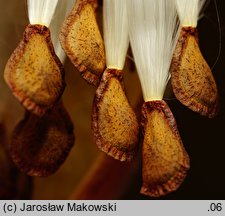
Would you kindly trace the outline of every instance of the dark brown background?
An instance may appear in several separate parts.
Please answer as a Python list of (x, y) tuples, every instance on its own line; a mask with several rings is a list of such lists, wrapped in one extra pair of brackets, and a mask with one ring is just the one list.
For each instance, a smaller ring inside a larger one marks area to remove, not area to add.
[[(210, 66), (216, 65), (212, 70), (218, 86), (220, 97), (220, 112), (216, 119), (210, 120), (200, 116), (187, 109), (171, 96), (168, 102), (174, 114), (185, 146), (190, 156), (191, 162), (191, 168), (185, 181), (177, 191), (161, 199), (225, 199), (225, 46), (224, 42), (225, 38), (225, 4), (224, 0), (217, 0), (217, 4), (220, 22), (220, 29), (218, 26), (218, 19), (215, 6), (215, 1), (211, 0), (204, 12), (203, 16), (198, 25), (200, 46), (203, 54)], [(82, 80), (78, 73), (67, 59), (65, 66), (66, 72), (67, 87), (63, 97), (66, 106), (75, 124), (76, 144), (69, 156), (66, 162), (55, 175), (47, 178), (34, 178), (33, 199), (65, 199), (69, 197), (77, 187), (99, 154), (99, 151), (94, 144), (92, 140), (90, 123), (91, 109), (95, 89)], [(24, 29), (27, 24), (25, 1), (17, 0), (10, 0), (6, 1), (0, 0), (0, 69), (1, 73), (0, 84), (0, 113), (3, 112), (3, 117), (7, 127), (8, 135), (17, 121), (21, 118), (23, 111), (18, 103), (11, 94), (4, 82), (2, 78), (5, 64), (10, 55), (17, 45), (22, 36)], [(138, 98), (140, 93), (140, 87), (137, 76), (135, 72), (130, 72), (132, 68), (131, 62), (128, 59), (125, 76), (125, 83), (128, 96), (133, 107)], [(137, 174), (127, 183), (131, 184), (123, 196), (117, 198), (126, 199), (149, 199), (148, 197), (140, 195), (139, 192), (141, 185), (141, 168)], [(221, 47), (221, 51), (218, 62), (215, 64), (218, 54), (219, 47)]]

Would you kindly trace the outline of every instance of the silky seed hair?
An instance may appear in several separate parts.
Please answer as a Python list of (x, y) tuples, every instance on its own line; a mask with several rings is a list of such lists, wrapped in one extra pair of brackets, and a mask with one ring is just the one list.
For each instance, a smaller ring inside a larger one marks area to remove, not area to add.
[(200, 13), (206, 1), (207, 0), (175, 0), (179, 17), (181, 22), (181, 25), (185, 27), (186, 26), (197, 27), (197, 24)]
[(66, 55), (64, 51), (61, 46), (59, 39), (59, 35), (60, 33), (61, 27), (65, 19), (68, 14), (72, 9), (74, 5), (76, 0), (58, 0), (58, 4), (56, 8), (56, 12), (55, 12), (54, 16), (50, 25), (51, 37), (54, 47), (57, 56), (58, 56), (62, 63), (64, 63), (66, 59)]
[(129, 33), (132, 50), (142, 88), (144, 99), (145, 101), (162, 100), (166, 86), (170, 77), (169, 70), (173, 54), (179, 35), (179, 25), (177, 16), (176, 7), (174, 0), (126, 0), (127, 6), (129, 25)]
[(50, 24), (55, 11), (56, 5), (57, 7), (58, 0), (27, 0), (28, 11), (28, 15), (30, 23), (31, 24), (38, 24), (43, 25), (49, 27)]
[(103, 15), (104, 37), (106, 56), (106, 63), (108, 68), (112, 68), (122, 70), (124, 66), (128, 47), (129, 43), (128, 30), (128, 23), (127, 16), (126, 1), (124, 0), (104, 0), (103, 5)]

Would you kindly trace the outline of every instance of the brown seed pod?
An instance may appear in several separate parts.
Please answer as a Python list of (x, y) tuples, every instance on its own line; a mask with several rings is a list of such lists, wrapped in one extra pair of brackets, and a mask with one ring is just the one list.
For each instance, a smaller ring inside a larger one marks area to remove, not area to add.
[(92, 122), (92, 126), (93, 134), (95, 142), (100, 149), (104, 152), (118, 160), (123, 161), (128, 161), (132, 160), (135, 155), (138, 148), (138, 142), (139, 128), (135, 113), (130, 106), (125, 94), (123, 88), (121, 84), (122, 80), (122, 72), (114, 69), (106, 69), (103, 74), (101, 82), (96, 92), (93, 104)]
[(213, 75), (207, 63), (201, 53), (198, 43), (197, 31), (196, 28), (190, 27), (183, 27), (174, 53), (171, 68), (171, 78), (173, 90), (175, 95), (180, 102), (192, 110), (210, 118), (212, 118), (216, 115), (217, 111), (218, 103), (218, 93), (216, 83), (214, 79)]
[(42, 118), (31, 114), (27, 112), (23, 120), (18, 123), (13, 132), (13, 133), (10, 145), (10, 153), (13, 161), (21, 171), (31, 176), (38, 176), (43, 177), (48, 176), (54, 173), (63, 163), (66, 159), (74, 143), (73, 125), (69, 116), (62, 104), (58, 104), (57, 106), (53, 108), (50, 112), (45, 114)]
[(105, 56), (104, 45), (102, 37), (99, 30), (95, 15), (96, 0), (77, 0), (71, 12), (66, 19), (62, 27), (60, 35), (60, 41), (63, 48), (67, 55), (75, 66), (80, 72), (82, 76), (87, 82), (92, 84), (98, 86), (101, 76), (105, 68)]
[(159, 101), (153, 101), (144, 103), (142, 110), (142, 127), (144, 136), (143, 149), (143, 160), (142, 164), (143, 178), (143, 184), (141, 189), (141, 193), (147, 195), (154, 197), (158, 197), (169, 193), (176, 190), (181, 184), (186, 176), (187, 172), (189, 168), (189, 158), (183, 146), (176, 124), (174, 117), (166, 102), (161, 100)]
[(54, 105), (61, 96), (65, 87), (63, 66), (54, 51), (50, 36), (50, 32), (47, 27), (40, 25), (28, 25), (26, 29), (22, 40), (9, 59), (5, 68), (4, 76), (7, 83), (15, 96), (27, 110), (37, 115), (41, 116), (50, 108)]

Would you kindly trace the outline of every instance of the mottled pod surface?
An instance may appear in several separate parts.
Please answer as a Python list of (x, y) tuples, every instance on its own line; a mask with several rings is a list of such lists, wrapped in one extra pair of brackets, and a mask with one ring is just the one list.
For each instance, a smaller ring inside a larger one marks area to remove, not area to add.
[(175, 50), (172, 62), (171, 69), (171, 77), (173, 90), (175, 95), (180, 102), (192, 110), (210, 118), (212, 118), (216, 115), (217, 111), (218, 101), (218, 93), (216, 84), (212, 73), (207, 63), (202, 55), (198, 44), (197, 33), (196, 28), (188, 27), (183, 27)]
[(21, 171), (31, 176), (48, 176), (54, 173), (63, 163), (67, 157), (71, 149), (74, 144), (74, 140), (73, 125), (71, 121), (69, 116), (63, 106), (59, 104), (50, 111), (41, 117), (36, 116), (31, 114), (27, 112), (23, 120), (18, 123), (13, 132), (10, 145), (10, 153), (12, 158), (14, 162), (18, 167)]
[(22, 40), (11, 56), (6, 65), (4, 74), (5, 80), (16, 97), (28, 111), (40, 116), (44, 114), (47, 110), (53, 106), (61, 96), (65, 87), (63, 66), (54, 51), (50, 36), (50, 32), (47, 27), (40, 25), (28, 25), (26, 29)]
[(138, 148), (139, 128), (135, 113), (130, 106), (125, 94), (122, 84), (122, 71), (111, 69), (106, 69), (104, 73), (100, 84), (96, 92), (93, 105), (92, 122), (92, 126), (93, 134), (95, 142), (100, 149), (105, 152), (109, 155), (121, 161), (128, 161), (132, 160), (135, 155)]
[(105, 53), (103, 40), (99, 30), (95, 15), (96, 0), (76, 0), (75, 6), (73, 8), (71, 12), (66, 19), (62, 27), (60, 35), (60, 40), (61, 44), (67, 55), (75, 66), (80, 72), (82, 76), (87, 82), (92, 84), (96, 86), (98, 85), (102, 74), (105, 68)]
[(142, 110), (142, 123), (141, 121), (144, 137), (143, 148), (142, 153), (143, 157), (142, 162), (143, 182), (141, 190), (141, 193), (150, 196), (154, 197), (158, 197), (169, 193), (176, 190), (181, 184), (185, 178), (189, 167), (189, 158), (183, 146), (176, 124), (176, 122), (172, 113), (167, 104), (162, 100), (158, 101), (153, 101), (144, 103)]

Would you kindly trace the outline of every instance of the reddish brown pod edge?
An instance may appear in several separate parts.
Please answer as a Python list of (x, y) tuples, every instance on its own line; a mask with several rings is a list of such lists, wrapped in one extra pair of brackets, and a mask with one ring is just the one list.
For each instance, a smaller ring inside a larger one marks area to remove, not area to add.
[(190, 165), (189, 164), (189, 157), (185, 150), (177, 128), (175, 119), (170, 109), (167, 104), (162, 100), (157, 101), (145, 102), (142, 108), (142, 121), (141, 123), (144, 137), (142, 155), (143, 155), (142, 162), (142, 170), (143, 182), (141, 190), (141, 193), (153, 197), (158, 197), (169, 193), (176, 190), (181, 184), (185, 178)]
[(23, 120), (18, 123), (13, 132), (10, 145), (10, 154), (13, 161), (21, 171), (31, 176), (36, 176), (43, 177), (48, 176), (56, 172), (66, 159), (70, 151), (74, 144), (74, 140), (73, 125), (69, 116), (62, 104), (60, 103), (50, 111), (41, 117), (31, 114), (27, 112)]
[(95, 142), (100, 149), (104, 152), (116, 159), (122, 161), (129, 161), (133, 159), (138, 149), (139, 128), (136, 116), (134, 112), (130, 106), (123, 89), (122, 80), (122, 71), (113, 69), (106, 69), (103, 74), (102, 79), (98, 88), (96, 92), (93, 104), (92, 119), (92, 129)]
[(97, 6), (97, 0), (77, 0), (72, 10), (64, 22), (62, 27), (60, 35), (60, 41), (63, 48), (67, 55), (74, 65), (79, 71), (84, 79), (89, 83), (95, 86), (98, 86), (103, 72), (105, 68), (105, 55), (104, 44), (96, 19), (95, 9)]
[(41, 116), (57, 102), (63, 93), (65, 87), (63, 66), (54, 51), (50, 36), (50, 32), (47, 27), (40, 25), (28, 25), (23, 36), (22, 40), (9, 59), (5, 67), (4, 76), (6, 82), (15, 96), (27, 110), (37, 115)]
[(171, 81), (174, 93), (177, 99), (183, 104), (192, 110), (202, 115), (207, 117), (212, 118), (217, 114), (218, 106), (218, 93), (217, 86), (210, 68), (201, 53), (198, 43), (197, 29), (192, 27), (183, 27), (180, 34), (176, 48), (174, 53), (172, 62), (171, 67)]

